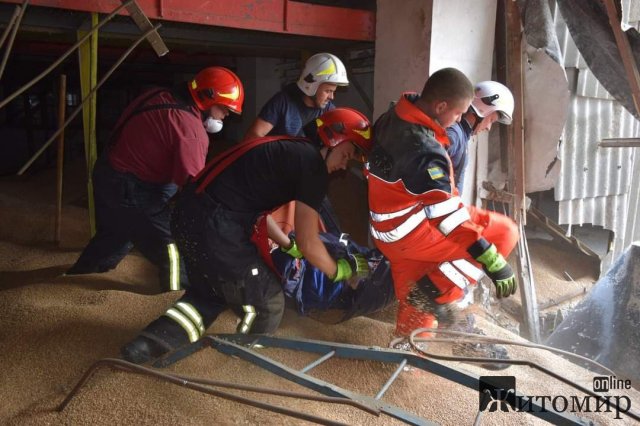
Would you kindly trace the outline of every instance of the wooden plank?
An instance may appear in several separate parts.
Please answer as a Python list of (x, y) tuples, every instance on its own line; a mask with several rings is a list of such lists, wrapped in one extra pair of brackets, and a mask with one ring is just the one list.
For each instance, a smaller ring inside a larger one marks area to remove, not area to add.
[[(148, 18), (169, 21), (279, 33), (362, 41), (375, 41), (375, 11), (321, 5), (285, 0), (207, 0), (137, 0), (136, 2)], [(114, 7), (114, 0), (31, 0), (30, 5), (108, 14)], [(21, 3), (23, 0), (3, 0), (9, 3)]]
[(622, 31), (621, 24), (621, 19), (614, 0), (604, 0), (607, 13), (624, 67), (635, 107), (638, 116), (640, 116), (640, 74), (626, 34)]
[(528, 210), (529, 217), (536, 225), (545, 230), (554, 238), (573, 246), (581, 252), (591, 257), (601, 260), (600, 255), (595, 252), (574, 236), (567, 236), (565, 230), (558, 224), (547, 217), (539, 210), (532, 206)]
[(511, 139), (509, 145), (509, 151), (510, 157), (509, 162), (509, 190), (515, 194), (513, 209), (510, 213), (516, 222), (523, 221), (526, 225), (525, 204), (525, 183), (524, 134), (524, 107), (523, 70), (522, 29), (519, 9), (516, 2), (506, 0), (505, 7), (507, 30), (507, 85), (513, 93), (515, 104), (511, 129)]

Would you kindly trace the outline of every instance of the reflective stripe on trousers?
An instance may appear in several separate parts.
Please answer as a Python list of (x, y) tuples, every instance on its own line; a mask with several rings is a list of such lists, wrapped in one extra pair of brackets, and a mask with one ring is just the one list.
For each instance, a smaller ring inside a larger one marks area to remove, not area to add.
[(176, 244), (172, 243), (167, 245), (169, 266), (169, 291), (177, 291), (181, 289), (180, 282), (180, 259), (179, 252), (177, 248)]
[(180, 325), (184, 329), (188, 336), (190, 342), (195, 342), (204, 334), (205, 330), (202, 317), (198, 311), (191, 304), (180, 301), (167, 311), (164, 315), (170, 318)]

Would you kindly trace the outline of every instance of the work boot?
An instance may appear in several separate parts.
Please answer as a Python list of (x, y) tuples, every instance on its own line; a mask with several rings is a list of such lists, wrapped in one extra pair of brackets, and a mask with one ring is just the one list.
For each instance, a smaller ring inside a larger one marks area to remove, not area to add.
[(144, 364), (152, 360), (156, 359), (172, 350), (170, 346), (161, 344), (164, 342), (153, 339), (148, 335), (143, 332), (132, 341), (123, 347), (121, 349), (121, 357), (125, 360), (137, 364)]
[(137, 364), (144, 364), (156, 359), (184, 345), (190, 343), (186, 334), (180, 326), (172, 320), (164, 316), (159, 318), (148, 326), (133, 340), (121, 348), (121, 357), (125, 360)]

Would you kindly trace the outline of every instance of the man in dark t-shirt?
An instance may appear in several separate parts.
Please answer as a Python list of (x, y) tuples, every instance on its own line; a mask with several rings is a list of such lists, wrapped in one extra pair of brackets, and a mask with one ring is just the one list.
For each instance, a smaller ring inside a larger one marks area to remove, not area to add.
[(362, 255), (356, 253), (337, 260), (331, 257), (319, 237), (318, 211), (327, 189), (329, 173), (346, 168), (348, 160), (368, 151), (371, 143), (370, 126), (366, 117), (357, 111), (340, 107), (324, 114), (318, 120), (318, 134), (324, 146), (319, 150), (310, 140), (285, 137), (259, 138), (234, 147), (213, 159), (184, 191), (179, 198), (172, 217), (172, 230), (187, 268), (190, 285), (182, 298), (122, 349), (122, 358), (135, 363), (143, 363), (156, 358), (173, 349), (198, 340), (222, 311), (229, 307), (242, 319), (236, 330), (240, 333), (273, 333), (279, 325), (284, 311), (284, 297), (280, 281), (264, 262), (252, 238), (257, 218), (290, 201), (295, 201), (295, 242), (272, 223), (266, 223), (266, 233), (291, 256), (303, 257), (335, 282), (368, 273), (368, 263)]
[[(247, 131), (244, 141), (258, 137), (284, 135), (314, 138), (315, 134), (314, 120), (326, 112), (335, 108), (333, 101), (335, 92), (338, 86), (347, 86), (349, 83), (345, 66), (337, 56), (329, 53), (319, 53), (310, 57), (306, 62), (297, 82), (288, 85), (269, 99)], [(327, 230), (335, 235), (341, 235), (339, 222), (328, 197), (324, 198), (320, 211), (320, 215)]]
[(338, 57), (329, 53), (318, 53), (307, 60), (299, 78), (297, 82), (289, 84), (267, 101), (245, 135), (244, 140), (252, 139), (258, 137), (277, 135), (312, 137), (315, 135), (306, 134), (305, 126), (326, 112), (335, 108), (333, 101), (335, 92), (338, 86), (347, 86), (349, 83), (345, 66)]

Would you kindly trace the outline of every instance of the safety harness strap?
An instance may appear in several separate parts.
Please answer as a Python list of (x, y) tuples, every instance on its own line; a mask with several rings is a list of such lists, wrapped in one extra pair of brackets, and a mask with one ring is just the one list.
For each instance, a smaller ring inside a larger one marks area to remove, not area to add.
[(117, 140), (122, 130), (129, 121), (135, 116), (143, 113), (149, 111), (165, 109), (177, 109), (185, 111), (195, 115), (192, 108), (186, 104), (182, 103), (163, 104), (145, 105), (149, 100), (163, 92), (170, 91), (165, 88), (159, 88), (152, 91), (139, 101), (134, 109), (122, 120), (118, 124), (111, 134), (109, 138), (108, 146), (113, 146)]
[(310, 142), (306, 138), (283, 136), (271, 136), (269, 137), (257, 138), (246, 141), (227, 150), (212, 159), (194, 179), (199, 184), (195, 191), (198, 195), (210, 184), (212, 180), (231, 164), (248, 151), (260, 145), (271, 142), (284, 139), (288, 140), (297, 141)]

